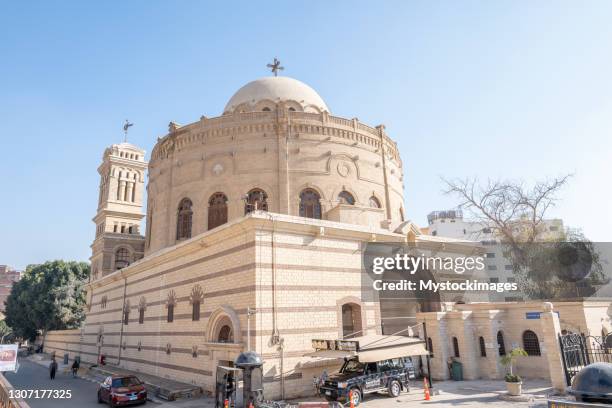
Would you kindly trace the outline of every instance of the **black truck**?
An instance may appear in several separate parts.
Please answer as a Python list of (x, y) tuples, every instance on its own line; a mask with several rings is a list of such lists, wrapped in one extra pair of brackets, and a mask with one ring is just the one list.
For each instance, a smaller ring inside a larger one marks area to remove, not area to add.
[(355, 357), (346, 360), (338, 373), (331, 374), (319, 387), (319, 393), (329, 401), (349, 401), (349, 395), (355, 406), (359, 405), (365, 394), (384, 391), (391, 397), (397, 397), (402, 390), (409, 391), (409, 380), (416, 377), (415, 370), (411, 360), (407, 357), (397, 358), (375, 362), (361, 362)]

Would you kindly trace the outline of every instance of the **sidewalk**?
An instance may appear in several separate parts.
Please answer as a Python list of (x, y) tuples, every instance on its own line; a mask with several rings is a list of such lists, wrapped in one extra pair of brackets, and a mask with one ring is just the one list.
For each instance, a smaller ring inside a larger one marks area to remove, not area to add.
[[(532, 408), (547, 407), (546, 397), (553, 392), (549, 381), (543, 380), (525, 380), (523, 387), (523, 395), (516, 397), (507, 396), (505, 383), (501, 381), (480, 380), (470, 381), (434, 381), (431, 398), (428, 402), (424, 400), (423, 384), (419, 381), (413, 381), (409, 392), (402, 392), (398, 398), (389, 398), (385, 393), (375, 394), (369, 394), (365, 396), (362, 405), (365, 408), (411, 407), (428, 406), (444, 407), (455, 406), (492, 408), (497, 407)], [(310, 398), (309, 401), (325, 401), (322, 399)], [(299, 401), (293, 399), (293, 404)]]
[[(143, 373), (129, 370), (111, 365), (95, 366), (82, 362), (77, 375), (86, 380), (98, 383), (102, 382), (107, 376), (117, 374), (133, 375), (137, 377), (144, 383), (148, 393), (149, 399), (155, 402), (162, 403), (166, 401), (172, 401), (186, 399), (193, 399), (199, 401), (199, 406), (203, 406), (201, 400), (202, 391), (201, 387)], [(51, 357), (46, 354), (35, 354), (28, 357), (29, 360), (48, 368), (51, 362)], [(56, 358), (58, 365), (58, 371), (63, 372), (70, 373), (72, 363), (67, 364), (63, 364), (63, 360)]]
[[(402, 392), (398, 398), (390, 398), (384, 393), (366, 395), (361, 406), (365, 408), (416, 407), (452, 407), (509, 408), (547, 408), (547, 397), (554, 394), (549, 382), (544, 380), (535, 380), (526, 379), (523, 385), (523, 395), (516, 397), (507, 396), (505, 383), (501, 381), (482, 380), (468, 381), (435, 381), (433, 385), (431, 400), (425, 401), (422, 381), (412, 381), (410, 392)], [(190, 398), (178, 399), (174, 401), (163, 400), (155, 398), (155, 394), (150, 391), (152, 401), (159, 404), (159, 408), (214, 408), (214, 399), (207, 396), (202, 396), (199, 387), (131, 371), (111, 366), (97, 367), (90, 368), (87, 364), (82, 364), (78, 376), (93, 382), (101, 382), (106, 376), (117, 372), (133, 374), (152, 387), (188, 393), (190, 389), (197, 388), (198, 394), (192, 394)], [(47, 368), (50, 363), (50, 356), (32, 355), (29, 359)], [(315, 396), (288, 401), (292, 403), (325, 401)], [(64, 366), (63, 361), (58, 360), (58, 369), (70, 373), (70, 364)]]
[[(524, 384), (524, 394), (519, 397), (509, 397), (506, 393), (505, 383), (501, 381), (475, 380), (477, 381), (449, 381), (435, 382), (431, 400), (425, 402), (422, 384), (418, 381), (412, 382), (410, 392), (402, 392), (398, 398), (390, 398), (384, 394), (367, 394), (360, 407), (366, 408), (413, 407), (453, 407), (510, 408), (547, 408), (546, 397), (553, 392), (549, 382), (544, 380), (526, 380)], [(214, 408), (214, 402), (213, 398), (201, 398), (196, 400), (188, 400), (164, 403), (160, 408)], [(294, 404), (301, 402), (324, 402), (324, 399), (316, 397), (309, 397), (288, 401)]]

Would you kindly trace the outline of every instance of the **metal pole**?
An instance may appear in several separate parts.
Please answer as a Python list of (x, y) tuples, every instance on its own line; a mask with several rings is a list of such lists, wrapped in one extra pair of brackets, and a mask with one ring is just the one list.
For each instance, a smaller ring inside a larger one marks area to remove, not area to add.
[(254, 315), (257, 311), (256, 309), (252, 308), (249, 306), (247, 309), (247, 351), (250, 351), (251, 345), (250, 337), (251, 339), (250, 319), (251, 315)]
[(428, 352), (427, 357), (426, 355), (427, 367), (427, 373), (429, 385), (429, 387), (433, 389), (433, 385), (431, 381), (431, 377), (430, 358), (431, 350), (429, 350), (429, 343), (427, 333), (426, 324), (427, 323), (423, 322), (423, 330), (425, 343), (425, 347)]
[(122, 271), (121, 274), (124, 275), (123, 306), (121, 312), (121, 318), (120, 337), (119, 341), (118, 358), (117, 365), (119, 365), (121, 361), (122, 349), (122, 345), (124, 329), (125, 320), (124, 315), (125, 317), (125, 310), (126, 294), (127, 280), (127, 276), (126, 278)]

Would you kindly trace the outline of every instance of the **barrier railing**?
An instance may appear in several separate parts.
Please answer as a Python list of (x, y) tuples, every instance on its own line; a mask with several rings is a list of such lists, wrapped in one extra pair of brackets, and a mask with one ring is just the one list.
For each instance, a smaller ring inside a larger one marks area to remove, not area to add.
[(26, 403), (24, 399), (18, 398), (11, 398), (12, 394), (14, 391), (13, 387), (4, 376), (0, 372), (0, 408), (30, 408), (29, 404)]

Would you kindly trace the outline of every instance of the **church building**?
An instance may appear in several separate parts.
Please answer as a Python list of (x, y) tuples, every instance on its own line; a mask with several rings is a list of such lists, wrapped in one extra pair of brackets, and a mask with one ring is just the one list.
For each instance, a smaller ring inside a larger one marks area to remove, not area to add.
[[(354, 118), (335, 117), (315, 89), (290, 77), (270, 76), (247, 83), (230, 98), (219, 117), (205, 117), (186, 125), (170, 123), (168, 133), (156, 142), (147, 164), (144, 150), (125, 142), (106, 148), (100, 167), (100, 191), (91, 261), (91, 280), (87, 287), (87, 317), (82, 329), (64, 332), (61, 346), (49, 336), (46, 348), (80, 356), (84, 362), (95, 362), (103, 354), (108, 364), (202, 386), (204, 392), (213, 392), (216, 365), (229, 365), (244, 350), (254, 350), (263, 356), (266, 398), (287, 398), (313, 393), (312, 377), (337, 366), (339, 361), (311, 359), (311, 339), (339, 339), (352, 335), (391, 333), (409, 323), (389, 317), (377, 300), (361, 297), (362, 251), (367, 242), (419, 242), (424, 249), (444, 246), (444, 251), (463, 251), (462, 243), (426, 235), (405, 218), (403, 168), (397, 145), (381, 125), (372, 127)], [(146, 210), (143, 202), (145, 171), (148, 175)], [(138, 227), (146, 213), (145, 234)], [(413, 305), (414, 324), (418, 309)]]

